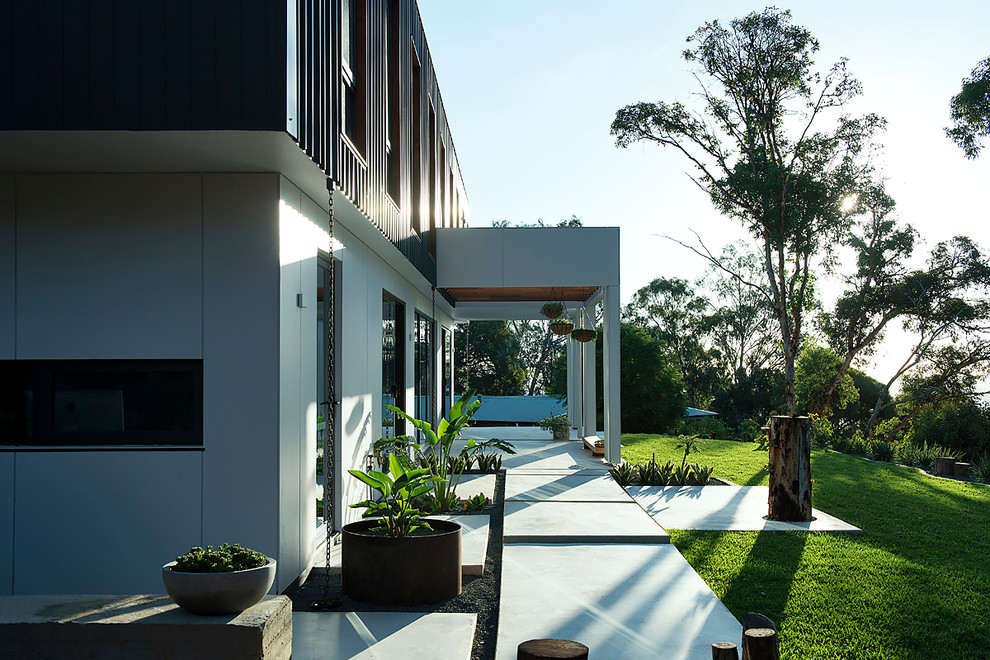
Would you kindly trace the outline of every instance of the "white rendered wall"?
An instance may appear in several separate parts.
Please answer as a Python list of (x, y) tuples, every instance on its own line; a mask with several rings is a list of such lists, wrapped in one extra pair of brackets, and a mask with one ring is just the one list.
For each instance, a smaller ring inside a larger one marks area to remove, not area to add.
[(0, 178), (0, 357), (28, 359), (147, 358), (204, 359), (204, 448), (191, 450), (156, 449), (96, 451), (19, 450), (0, 453), (0, 593), (59, 593), (161, 592), (159, 565), (192, 546), (235, 541), (270, 554), (277, 553), (278, 253), (277, 217), (278, 183), (277, 175), (185, 174), (17, 174)]

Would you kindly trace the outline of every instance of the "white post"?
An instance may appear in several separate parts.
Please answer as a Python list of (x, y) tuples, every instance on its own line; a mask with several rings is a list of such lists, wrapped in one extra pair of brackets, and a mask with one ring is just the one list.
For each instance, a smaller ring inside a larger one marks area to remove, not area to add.
[(581, 428), (581, 406), (579, 392), (580, 394), (580, 366), (579, 355), (576, 349), (576, 342), (568, 340), (566, 344), (567, 364), (567, 406), (569, 425), (573, 427)]
[[(583, 437), (595, 436), (597, 428), (596, 381), (596, 349), (595, 342), (586, 342), (581, 344), (581, 353), (583, 368), (582, 399), (583, 423), (584, 428), (582, 433)], [(583, 308), (581, 313), (587, 315), (587, 309)], [(591, 317), (593, 322), (594, 316), (592, 312)]]
[(603, 356), (604, 421), (605, 427), (605, 455), (608, 462), (618, 464), (621, 460), (621, 431), (620, 418), (621, 412), (620, 389), (620, 302), (618, 284), (605, 287), (603, 305), (604, 309)]

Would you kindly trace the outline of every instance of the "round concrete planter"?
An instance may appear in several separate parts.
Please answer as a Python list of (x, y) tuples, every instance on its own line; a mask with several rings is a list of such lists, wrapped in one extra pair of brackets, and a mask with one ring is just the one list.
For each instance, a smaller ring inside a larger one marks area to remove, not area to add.
[(417, 605), (435, 603), (455, 597), (461, 593), (461, 526), (451, 521), (427, 519), (435, 534), (397, 538), (368, 533), (378, 523), (374, 520), (364, 520), (344, 525), (341, 539), (342, 589), (345, 594), (358, 601), (384, 605)]
[(223, 573), (200, 573), (173, 571), (172, 567), (176, 562), (170, 562), (162, 567), (163, 581), (167, 592), (177, 605), (190, 612), (203, 615), (216, 615), (240, 613), (261, 601), (268, 592), (274, 580), (276, 568), (276, 560), (269, 558), (268, 563), (256, 568)]

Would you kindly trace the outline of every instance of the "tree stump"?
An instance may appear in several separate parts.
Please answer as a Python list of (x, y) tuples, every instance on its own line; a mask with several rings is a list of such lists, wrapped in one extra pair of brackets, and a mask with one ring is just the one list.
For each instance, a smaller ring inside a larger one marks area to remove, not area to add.
[(954, 467), (954, 476), (961, 479), (969, 479), (970, 475), (971, 465), (970, 463), (962, 462), (956, 462), (953, 467)]
[(750, 660), (780, 660), (778, 640), (776, 631), (769, 628), (752, 628), (745, 631), (743, 635), (743, 658)]
[(948, 476), (954, 476), (954, 472), (955, 458), (951, 457), (937, 457), (935, 460), (935, 473)]
[(712, 644), (712, 660), (739, 660), (738, 652), (736, 644), (729, 642), (718, 642)]
[(798, 417), (775, 416), (770, 419), (769, 453), (770, 464), (768, 510), (768, 518), (772, 520), (806, 522), (812, 519), (810, 468), (810, 421), (808, 417)]
[(534, 639), (521, 643), (517, 648), (517, 660), (588, 660), (589, 648), (583, 644), (569, 640), (553, 639)]

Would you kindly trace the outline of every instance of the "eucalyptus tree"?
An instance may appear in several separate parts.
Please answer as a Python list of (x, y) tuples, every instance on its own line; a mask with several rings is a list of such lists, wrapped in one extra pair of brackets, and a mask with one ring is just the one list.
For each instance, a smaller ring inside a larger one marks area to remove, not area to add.
[(951, 99), (950, 106), (953, 127), (946, 129), (947, 136), (963, 149), (968, 158), (976, 158), (981, 150), (980, 139), (990, 136), (990, 56), (980, 63), (962, 83), (961, 91)]
[(838, 60), (824, 76), (814, 69), (813, 57), (820, 45), (807, 29), (792, 24), (790, 12), (771, 8), (731, 21), (727, 26), (715, 21), (704, 24), (688, 40), (691, 45), (683, 54), (685, 60), (698, 66), (699, 93), (704, 111), (693, 111), (681, 102), (642, 102), (619, 109), (610, 129), (619, 148), (644, 141), (680, 152), (697, 170), (696, 184), (706, 191), (719, 211), (742, 222), (756, 240), (762, 264), (762, 280), (744, 280), (744, 284), (761, 293), (773, 310), (780, 338), (784, 376), (784, 397), (788, 414), (797, 414), (794, 371), (810, 295), (816, 256), (826, 258), (850, 223), (841, 203), (869, 171), (869, 156), (875, 135), (885, 122), (873, 113), (857, 118), (839, 112), (862, 91), (859, 82), (848, 72), (845, 59)]

